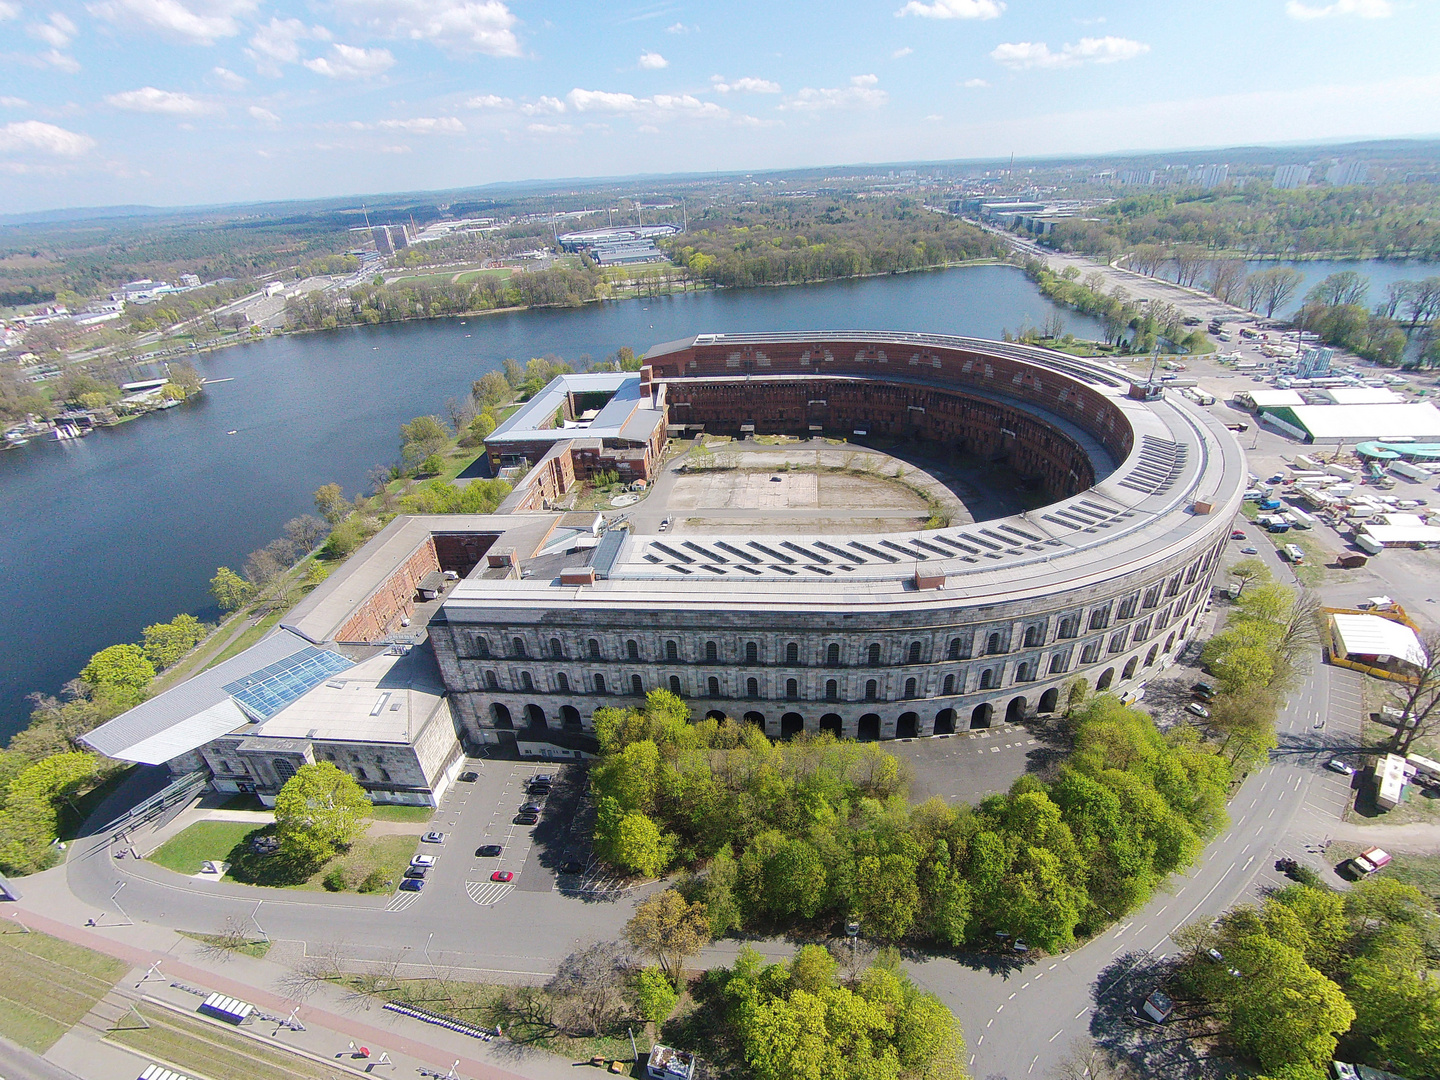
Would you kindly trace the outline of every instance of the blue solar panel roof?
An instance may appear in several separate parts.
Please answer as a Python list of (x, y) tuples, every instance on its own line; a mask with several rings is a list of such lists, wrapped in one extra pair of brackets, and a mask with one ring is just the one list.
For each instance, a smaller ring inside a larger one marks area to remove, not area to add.
[(222, 686), (222, 690), (231, 696), (242, 709), (256, 720), (266, 720), (330, 677), (352, 666), (352, 662), (335, 652), (308, 647), (294, 654)]

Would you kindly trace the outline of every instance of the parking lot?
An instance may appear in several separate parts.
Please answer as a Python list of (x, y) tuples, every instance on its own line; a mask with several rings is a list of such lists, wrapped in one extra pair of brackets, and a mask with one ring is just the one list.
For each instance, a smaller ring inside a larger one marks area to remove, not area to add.
[[(617, 885), (592, 870), (590, 848), (593, 815), (585, 788), (585, 771), (579, 767), (542, 763), (473, 759), (466, 761), (463, 773), (475, 773), (475, 781), (457, 781), (445, 796), (430, 827), (444, 834), (443, 843), (418, 843), (416, 853), (434, 856), (436, 863), (427, 873), (422, 892), (397, 892), (387, 909), (400, 912), (415, 904), (455, 903), (464, 898), (482, 907), (492, 907), (516, 892), (590, 893), (612, 889)], [(533, 800), (543, 804), (537, 824), (527, 825), (516, 821), (521, 806)], [(535, 776), (550, 775), (554, 784), (547, 797), (534, 797), (529, 787)], [(477, 850), (490, 844), (501, 847), (499, 856), (481, 856)], [(509, 883), (490, 880), (496, 871), (514, 874)]]

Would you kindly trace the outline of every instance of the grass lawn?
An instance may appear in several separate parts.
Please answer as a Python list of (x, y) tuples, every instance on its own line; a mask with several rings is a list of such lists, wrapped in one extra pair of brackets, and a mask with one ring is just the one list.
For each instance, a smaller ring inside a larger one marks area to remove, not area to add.
[(215, 1023), (189, 1016), (146, 1002), (136, 1007), (150, 1027), (140, 1029), (132, 1017), (107, 1035), (109, 1039), (137, 1050), (183, 1072), (219, 1080), (338, 1080), (355, 1075), (253, 1039)]
[(263, 618), (260, 622), (241, 633), (222, 651), (206, 663), (206, 669), (233, 657), (257, 642), (275, 626), (285, 615), (286, 611), (275, 611)]
[(7, 933), (0, 937), (0, 1027), (0, 1034), (38, 1053), (44, 1053), (94, 1006), (129, 968), (121, 961), (38, 932), (26, 933)]
[(250, 833), (261, 827), (254, 822), (208, 821), (196, 822), (166, 842), (156, 851), (149, 856), (150, 860), (175, 872), (190, 875), (198, 873), (204, 861), (228, 861), (232, 850)]
[(373, 818), (378, 821), (399, 822), (428, 823), (432, 818), (435, 811), (429, 807), (403, 806), (374, 806), (373, 811)]
[(1399, 881), (1417, 887), (1433, 901), (1440, 902), (1440, 856), (1432, 855), (1394, 855), (1390, 866), (1383, 873)]
[[(228, 945), (229, 951), (261, 960), (268, 952), (272, 943), (267, 940), (248, 940), (240, 943)], [(193, 939), (213, 948), (226, 949), (230, 939), (222, 935), (208, 934), (180, 931), (181, 935)]]
[(338, 867), (349, 872), (351, 879), (357, 882), (373, 870), (382, 870), (385, 880), (394, 883), (398, 882), (416, 849), (417, 839), (413, 834), (395, 834), (361, 838), (347, 852), (337, 856), (318, 870), (298, 886), (309, 890), (324, 890), (323, 878), (333, 869)]

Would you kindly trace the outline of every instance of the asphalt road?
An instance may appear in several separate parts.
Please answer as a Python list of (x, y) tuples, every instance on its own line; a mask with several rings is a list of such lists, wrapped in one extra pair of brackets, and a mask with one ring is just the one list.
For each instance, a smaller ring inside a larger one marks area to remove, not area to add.
[(47, 1061), (30, 1051), (0, 1038), (0, 1080), (77, 1080), (74, 1074)]

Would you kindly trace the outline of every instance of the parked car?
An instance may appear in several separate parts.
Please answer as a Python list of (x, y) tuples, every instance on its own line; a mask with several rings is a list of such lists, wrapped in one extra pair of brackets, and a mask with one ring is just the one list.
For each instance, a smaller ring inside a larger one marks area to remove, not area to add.
[(1326, 767), (1332, 771), (1339, 773), (1346, 776), (1353, 776), (1356, 771), (1355, 767), (1343, 759), (1337, 757), (1329, 759)]
[(402, 875), (404, 878), (423, 879), (428, 872), (428, 867), (422, 866), (411, 866), (406, 869)]
[(487, 844), (476, 849), (475, 855), (478, 857), (497, 857), (501, 854), (503, 849), (501, 845), (493, 844)]
[(405, 878), (400, 883), (398, 887), (400, 891), (418, 892), (422, 891), (425, 883), (422, 879), (412, 878)]
[(446, 837), (445, 833), (437, 831), (428, 831), (421, 838), (422, 842), (436, 844), (442, 844)]
[(1241, 553), (1247, 555), (1258, 555), (1258, 550), (1252, 546), (1247, 546), (1240, 549)]
[(669, 528), (671, 523), (671, 519), (667, 517), (668, 518), (663, 519), (658, 528), (662, 532), (667, 531)]
[(459, 782), (472, 783), (478, 779), (478, 773), (473, 771), (467, 771), (460, 774), (458, 778)]
[(520, 814), (534, 814), (538, 815), (542, 810), (542, 806), (537, 802), (531, 801), (521, 806), (519, 810)]
[(1246, 539), (1246, 534), (1243, 530), (1237, 529), (1233, 529), (1230, 535), (1231, 540), (1242, 540)]
[(559, 869), (560, 873), (573, 874), (580, 874), (585, 872), (586, 868), (585, 864), (577, 861), (570, 861), (561, 865)]
[(491, 873), (490, 880), (494, 882), (511, 882), (515, 876), (514, 872), (506, 870), (498, 870)]
[(430, 867), (435, 865), (436, 861), (436, 857), (428, 854), (417, 854), (410, 860), (410, 865), (416, 867)]
[(535, 813), (519, 813), (513, 819), (513, 824), (524, 826), (532, 826), (538, 823), (539, 815)]
[(1197, 702), (1193, 702), (1186, 703), (1185, 710), (1201, 718), (1209, 719), (1211, 715), (1210, 711), (1203, 705)]
[(538, 774), (530, 779), (529, 784), (532, 788), (538, 786), (542, 786), (550, 787), (553, 783), (553, 777), (548, 774)]
[(1201, 681), (1192, 685), (1191, 690), (1193, 694), (1207, 700), (1214, 697), (1216, 692), (1213, 684)]

